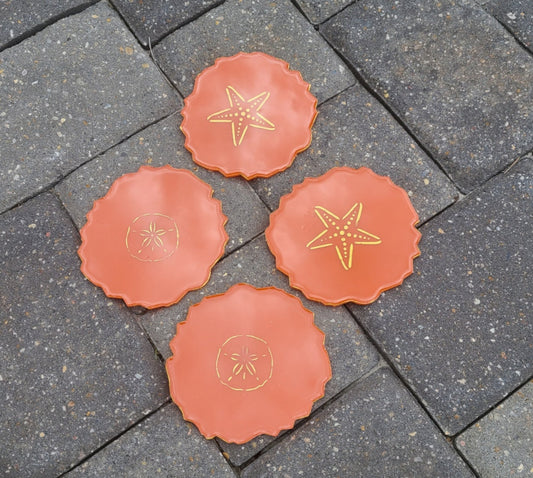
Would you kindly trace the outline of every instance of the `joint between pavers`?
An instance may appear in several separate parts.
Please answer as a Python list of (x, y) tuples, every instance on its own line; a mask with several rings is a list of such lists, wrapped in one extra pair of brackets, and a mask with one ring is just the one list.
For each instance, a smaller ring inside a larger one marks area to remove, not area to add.
[(315, 24), (306, 14), (300, 5), (297, 0), (289, 0), (293, 5), (298, 12), (303, 16), (305, 20), (309, 22), (316, 29), (314, 30), (318, 30), (318, 24)]
[(512, 36), (518, 46), (522, 48), (527, 53), (531, 56), (533, 56), (533, 50), (523, 43), (514, 31), (507, 25), (498, 19), (487, 7), (488, 3), (482, 3), (478, 2), (481, 8), (491, 17)]
[(190, 18), (185, 22), (173, 28), (164, 34), (162, 37), (155, 41), (154, 46), (158, 44), (167, 37), (175, 32), (181, 28), (195, 21), (212, 10), (222, 5), (226, 0), (221, 0), (216, 3), (212, 5), (208, 8), (198, 13)]
[(420, 397), (416, 394), (414, 389), (402, 375), (397, 366), (392, 359), (390, 359), (386, 353), (362, 322), (357, 319), (356, 314), (352, 312), (348, 306), (344, 304), (344, 306), (364, 333), (370, 342), (377, 351), (380, 357), (380, 361), (382, 361), (387, 365), (413, 398), (436, 428), (445, 438), (450, 437), (440, 425), (429, 411), (427, 406)]
[(511, 164), (504, 169), (498, 171), (493, 174), (489, 177), (482, 183), (477, 186), (472, 190), (464, 194), (459, 191), (459, 196), (456, 201), (449, 205), (445, 208), (421, 223), (416, 226), (419, 228), (439, 216), (450, 208), (453, 207), (467, 198), (480, 192), (484, 190), (487, 184), (499, 176), (504, 176), (508, 174), (513, 169), (524, 160), (529, 160), (533, 159), (533, 149), (525, 154), (516, 158)]
[(427, 224), (431, 221), (438, 217), (446, 211), (454, 206), (466, 198), (468, 196), (458, 191), (458, 194), (454, 197), (454, 201), (439, 211), (427, 218), (427, 219), (416, 224), (416, 228), (419, 229)]
[(342, 12), (351, 6), (359, 0), (351, 0), (350, 2), (334, 13), (323, 20), (318, 24), (315, 26), (319, 26), (328, 21), (337, 15), (341, 14)]
[(333, 101), (341, 95), (342, 95), (349, 90), (355, 86), (355, 83), (352, 83), (342, 90), (333, 96), (329, 98), (327, 98), (318, 103), (317, 102), (317, 107), (320, 107), (327, 104), (328, 102)]
[(241, 471), (240, 467), (237, 466), (233, 464), (229, 458), (229, 455), (225, 452), (217, 439), (213, 440), (217, 448), (232, 471), (237, 478), (241, 476), (240, 470)]
[[(151, 345), (155, 354), (162, 364), (164, 365), (166, 361), (161, 353), (152, 339), (150, 335), (142, 323), (142, 316), (147, 310), (145, 308), (143, 314), (137, 315), (133, 317), (135, 321), (141, 330), (143, 335), (145, 336)], [(134, 312), (129, 311), (134, 315)]]
[(215, 8), (223, 4), (226, 0), (220, 0), (214, 4), (209, 6), (205, 9), (197, 13), (188, 19), (184, 22), (179, 24), (165, 32), (160, 38), (156, 39), (152, 42), (149, 36), (147, 37), (149, 41), (145, 44), (134, 32), (127, 21), (114, 4), (114, 0), (108, 0), (113, 4), (113, 8), (116, 10), (120, 17), (137, 40), (139, 44), (143, 49), (147, 50), (151, 49), (150, 43), (152, 47), (157, 45), (167, 37), (175, 32), (181, 28), (197, 20), (201, 17)]
[(469, 423), (459, 431), (455, 434), (450, 436), (455, 444), (458, 437), (468, 429), (484, 418), (505, 402), (508, 399), (527, 385), (531, 381), (533, 380), (533, 375), (531, 375), (522, 383), (514, 389), (512, 390), (500, 400), (484, 412)]
[(476, 478), (483, 478), (476, 470), (473, 465), (467, 458), (461, 450), (457, 447), (455, 441), (457, 440), (453, 438), (452, 443), (453, 449), (462, 460)]
[(320, 414), (333, 403), (341, 398), (352, 389), (372, 375), (382, 369), (391, 369), (386, 362), (380, 357), (378, 363), (369, 370), (327, 400), (314, 410), (306, 417), (301, 418), (292, 428), (281, 432), (275, 439), (243, 463), (238, 467), (233, 466), (240, 472), (242, 471), (252, 463), (302, 427), (303, 426)]
[(183, 94), (182, 93), (167, 75), (160, 66), (158, 62), (153, 53), (152, 45), (150, 37), (148, 37), (148, 45), (150, 56), (155, 65), (169, 86), (178, 93), (179, 97), (183, 99), (185, 98)]
[(46, 28), (63, 19), (80, 13), (102, 0), (88, 0), (85, 4), (79, 5), (71, 8), (42, 22), (38, 25), (28, 30), (16, 38), (6, 43), (4, 46), (0, 47), (0, 53), (14, 46), (15, 46), (32, 37)]
[[(104, 155), (112, 149), (117, 147), (128, 140), (132, 137), (140, 133), (146, 129), (179, 113), (180, 111), (178, 110), (171, 113), (149, 123), (136, 130), (111, 146), (89, 158), (64, 174), (64, 175), (42, 188), (37, 190), (32, 194), (23, 198), (19, 201), (3, 210), (0, 211), (0, 216), (19, 207), (34, 198), (42, 194), (52, 191), (58, 184), (84, 166), (95, 159)], [(61, 205), (64, 206), (63, 202), (60, 198)], [(75, 224), (77, 230), (79, 229)], [(69, 213), (69, 218), (71, 218)]]
[(66, 476), (75, 469), (81, 466), (91, 458), (124, 435), (133, 428), (143, 422), (150, 417), (166, 406), (170, 405), (172, 401), (169, 397), (167, 399), (153, 410), (152, 410), (135, 422), (127, 427), (114, 437), (112, 439), (108, 440), (100, 446), (88, 454), (84, 458), (64, 472), (60, 474), (57, 478), (61, 478)]

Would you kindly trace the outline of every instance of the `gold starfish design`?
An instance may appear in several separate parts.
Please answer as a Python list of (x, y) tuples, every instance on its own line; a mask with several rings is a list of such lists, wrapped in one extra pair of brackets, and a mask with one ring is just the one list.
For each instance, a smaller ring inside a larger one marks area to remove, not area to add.
[(226, 92), (229, 101), (230, 107), (212, 114), (206, 119), (210, 122), (217, 123), (231, 123), (232, 129), (233, 144), (238, 147), (242, 142), (249, 127), (267, 130), (274, 130), (275, 127), (273, 123), (259, 113), (259, 111), (265, 103), (271, 94), (265, 91), (247, 101), (231, 86), (226, 86)]
[(338, 256), (344, 269), (349, 270), (352, 266), (352, 262), (354, 245), (376, 245), (382, 242), (379, 237), (358, 227), (363, 208), (362, 203), (355, 203), (347, 213), (341, 218), (321, 206), (315, 206), (314, 210), (317, 215), (326, 228), (307, 244), (307, 248), (314, 249), (329, 247), (335, 247)]

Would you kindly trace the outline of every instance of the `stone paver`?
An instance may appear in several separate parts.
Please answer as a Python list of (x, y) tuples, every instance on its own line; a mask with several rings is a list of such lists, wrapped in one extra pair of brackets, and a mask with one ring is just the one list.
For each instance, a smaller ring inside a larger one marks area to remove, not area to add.
[(149, 45), (148, 37), (152, 45), (170, 32), (218, 4), (224, 0), (190, 0), (186, 1), (166, 0), (152, 0), (148, 1), (138, 0), (112, 0), (113, 3), (120, 12), (141, 43), (146, 46)]
[(480, 475), (484, 478), (500, 478), (524, 475), (533, 473), (533, 382), (529, 382), (482, 419), (459, 436), (456, 440), (457, 446)]
[(103, 2), (80, 13), (59, 21), (32, 37), (0, 54), (0, 203), (1, 211), (36, 193), (59, 179), (66, 173), (98, 153), (107, 149), (142, 127), (176, 110), (178, 106), (177, 94), (165, 81), (153, 63), (128, 31), (114, 10)]
[(311, 84), (311, 91), (321, 102), (333, 96), (354, 83), (353, 75), (340, 60), (329, 46), (289, 1), (265, 2), (261, 0), (229, 0), (167, 37), (154, 49), (154, 53), (161, 67), (185, 97), (192, 92), (196, 76), (205, 68), (212, 65), (216, 58), (235, 55), (241, 51), (261, 51), (287, 61), (292, 69), (300, 71), (305, 81)]
[(36, 30), (62, 16), (65, 16), (77, 10), (96, 2), (96, 0), (50, 0), (43, 2), (32, 0), (5, 0), (0, 3), (0, 50), (5, 48), (24, 37), (31, 34)]
[(192, 160), (190, 154), (184, 147), (184, 137), (179, 129), (180, 115), (173, 115), (143, 130), (119, 145), (81, 167), (56, 186), (61, 199), (79, 228), (85, 224), (85, 216), (92, 207), (93, 201), (105, 195), (114, 180), (124, 174), (137, 171), (141, 165), (162, 166), (168, 164), (176, 168), (183, 168), (191, 170), (201, 179), (211, 185), (214, 190), (214, 197), (222, 201), (223, 211), (228, 218), (228, 222), (225, 226), (230, 238), (226, 248), (228, 252), (243, 244), (262, 232), (268, 223), (268, 210), (246, 181), (241, 178), (226, 178), (220, 174), (197, 166)]
[(137, 478), (172, 477), (203, 478), (210, 476), (224, 478), (234, 478), (235, 475), (217, 447), (214, 441), (204, 439), (193, 425), (184, 421), (178, 408), (172, 404), (162, 408), (126, 433), (80, 466), (65, 476), (69, 478), (82, 477), (93, 477), (98, 478), (114, 476)]
[(463, 191), (469, 191), (481, 184), (514, 160), (533, 148), (533, 59), (497, 21), (471, 0), (456, 0), (399, 2), (392, 0), (362, 0), (347, 8), (324, 24), (320, 31), (329, 39), (391, 106)]
[(367, 307), (349, 306), (393, 361), (444, 431), (451, 435), (458, 433), (526, 380), (533, 372), (533, 323), (530, 318), (533, 302), (533, 235), (533, 160), (524, 160), (506, 175), (500, 175), (489, 182), (484, 189), (469, 196), (440, 215), (422, 228), (421, 256), (414, 261), (415, 272), (398, 288), (385, 292), (377, 302)]
[(493, 15), (503, 24), (533, 53), (533, 3), (528, 0), (484, 0), (482, 3), (489, 12)]
[(265, 453), (244, 470), (242, 477), (276, 477), (287, 476), (326, 477), (405, 477), (409, 476), (461, 478), (474, 476), (412, 397), (388, 369), (382, 368), (358, 383), (345, 394), (292, 434), (291, 440), (286, 440)]
[(0, 335), (2, 342), (0, 349), (0, 400), (2, 404), (0, 415), (0, 475), (12, 477), (50, 477), (59, 475), (169, 398), (164, 370), (151, 345), (130, 313), (119, 302), (108, 299), (85, 280), (80, 271), (76, 250), (79, 244), (78, 234), (70, 219), (55, 197), (47, 192), (0, 216)]
[(458, 192), (452, 184), (434, 163), (430, 160), (405, 131), (379, 103), (362, 86), (358, 84), (319, 107), (319, 113), (313, 128), (313, 141), (309, 148), (298, 155), (292, 167), (270, 178), (253, 180), (252, 184), (265, 203), (273, 210), (277, 208), (281, 196), (290, 192), (294, 184), (300, 183), (307, 177), (317, 177), (336, 166), (369, 167), (379, 174), (390, 176), (395, 183), (406, 189), (422, 222), (452, 203)]
[[(177, 323), (185, 319), (190, 306), (200, 301), (203, 297), (224, 292), (232, 285), (243, 281), (257, 287), (274, 286), (285, 290), (301, 299), (305, 307), (315, 313), (315, 323), (326, 335), (326, 347), (331, 361), (333, 377), (326, 387), (325, 398), (316, 403), (320, 404), (330, 398), (378, 364), (378, 355), (346, 309), (342, 307), (336, 308), (324, 306), (307, 300), (295, 290), (289, 287), (286, 277), (275, 269), (275, 260), (269, 251), (262, 235), (232, 254), (215, 266), (210, 282), (203, 289), (187, 294), (183, 300), (174, 306), (156, 311), (148, 311), (142, 318), (142, 322), (150, 336), (164, 357), (168, 357), (170, 353), (168, 343), (175, 333)], [(233, 463), (239, 465), (260, 451), (263, 446), (272, 441), (271, 437), (260, 437), (244, 445), (220, 443)]]
[(309, 20), (315, 25), (323, 22), (353, 2), (355, 0), (296, 0), (298, 4)]

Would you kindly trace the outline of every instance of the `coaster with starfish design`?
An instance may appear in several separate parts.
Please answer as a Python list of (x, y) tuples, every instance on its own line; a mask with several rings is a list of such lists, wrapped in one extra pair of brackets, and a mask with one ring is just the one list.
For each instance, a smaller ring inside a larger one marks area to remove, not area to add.
[(330, 305), (337, 305), (351, 301), (361, 304), (373, 302), (384, 291), (400, 284), (413, 271), (413, 259), (419, 255), (418, 242), (421, 235), (415, 227), (418, 217), (405, 191), (392, 183), (389, 178), (377, 175), (367, 168), (356, 169), (342, 167), (333, 169), (319, 178), (306, 179), (302, 184), (296, 185), (291, 193), (281, 198), (279, 209), (271, 214), (269, 226), (266, 231), (267, 242), (276, 259), (277, 268), (287, 274), (292, 286), (298, 288), (309, 298)]
[(209, 169), (217, 170), (227, 176), (241, 175), (247, 179), (270, 176), (290, 166), (298, 152), (307, 148), (311, 140), (311, 128), (317, 113), (316, 106), (317, 100), (309, 91), (310, 85), (303, 80), (299, 72), (289, 70), (288, 63), (260, 52), (250, 53), (240, 53), (235, 56), (217, 59), (214, 65), (206, 69), (198, 75), (192, 94), (185, 99), (181, 128), (186, 138), (185, 146), (191, 153), (195, 162)]

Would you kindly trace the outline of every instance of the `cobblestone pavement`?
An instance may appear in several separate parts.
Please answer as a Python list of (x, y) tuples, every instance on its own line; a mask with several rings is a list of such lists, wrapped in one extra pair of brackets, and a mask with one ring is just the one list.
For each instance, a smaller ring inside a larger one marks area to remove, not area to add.
[[(2, 0), (0, 8), (0, 475), (9, 477), (108, 476), (155, 477), (504, 477), (533, 475), (533, 47), (533, 3), (529, 0), (187, 0), (52, 0)], [(299, 297), (325, 333), (334, 376), (309, 416), (276, 437), (260, 436), (241, 446), (203, 437), (170, 400), (164, 361), (170, 354), (169, 341), (191, 305), (238, 282), (279, 287)], [(328, 307), (308, 300), (276, 268), (263, 233), (282, 196), (296, 184), (341, 165), (369, 167), (406, 189), (421, 219), (421, 256), (414, 261), (414, 273), (399, 287), (386, 292), (372, 305)], [(226, 252), (203, 289), (189, 293), (175, 306), (147, 311), (107, 297), (81, 274), (77, 250), (86, 214), (116, 178), (145, 164), (189, 169), (211, 185), (228, 218)], [(205, 170), (192, 161), (179, 128), (184, 97), (191, 93), (196, 75), (218, 58), (241, 52), (261, 51), (283, 59), (302, 73), (319, 102), (312, 143), (287, 170), (272, 177), (248, 181)]]

